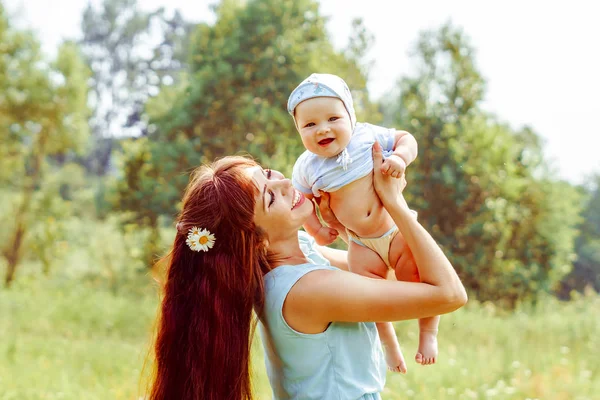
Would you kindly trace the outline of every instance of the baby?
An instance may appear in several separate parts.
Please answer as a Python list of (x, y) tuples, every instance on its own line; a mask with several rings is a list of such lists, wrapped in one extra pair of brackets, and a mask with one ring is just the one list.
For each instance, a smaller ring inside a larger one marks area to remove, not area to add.
[[(385, 158), (382, 168), (383, 172), (395, 178), (402, 178), (406, 168), (417, 156), (417, 143), (410, 133), (363, 123), (357, 123), (351, 93), (344, 80), (334, 75), (326, 74), (312, 74), (293, 90), (288, 100), (287, 109), (292, 116), (306, 151), (299, 158), (293, 167), (292, 184), (309, 199), (320, 196), (321, 191), (330, 194), (330, 207), (341, 224), (345, 226), (349, 237), (348, 254), (349, 267), (351, 271), (368, 277), (386, 279), (389, 268), (393, 269), (398, 280), (414, 280), (414, 271), (403, 271), (400, 264), (396, 267), (405, 241), (374, 191), (372, 179), (373, 162), (372, 147), (376, 140), (381, 144)], [(416, 362), (425, 365), (435, 363), (437, 355), (437, 332), (439, 316), (419, 320), (420, 334), (418, 351), (415, 357)], [(392, 323), (377, 323), (378, 332), (386, 353), (386, 361), (390, 370), (405, 373), (407, 369)], [(330, 244), (337, 236), (337, 231), (323, 225), (314, 211), (303, 228), (321, 245)]]

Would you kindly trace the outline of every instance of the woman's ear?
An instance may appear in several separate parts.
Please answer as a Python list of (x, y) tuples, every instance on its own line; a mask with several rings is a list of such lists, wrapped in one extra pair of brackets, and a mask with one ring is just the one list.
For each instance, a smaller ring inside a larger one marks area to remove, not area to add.
[(258, 245), (265, 248), (266, 249), (269, 245), (267, 232), (263, 229), (257, 226), (255, 228), (258, 239)]

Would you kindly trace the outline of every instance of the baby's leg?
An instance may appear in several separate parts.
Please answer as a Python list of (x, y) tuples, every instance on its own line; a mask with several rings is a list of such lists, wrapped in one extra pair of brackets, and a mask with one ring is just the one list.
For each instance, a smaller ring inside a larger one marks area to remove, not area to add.
[(437, 339), (438, 327), (440, 319), (440, 316), (435, 316), (426, 318), (419, 319), (419, 327), (420, 331), (419, 336), (419, 345), (417, 353), (415, 356), (415, 361), (423, 365), (435, 364), (438, 353), (438, 346)]
[[(415, 356), (415, 361), (420, 364), (425, 365), (435, 364), (438, 353), (437, 335), (440, 318), (438, 315), (433, 317), (423, 318), (419, 320), (419, 329), (420, 329), (418, 350)], [(407, 259), (412, 259), (412, 257), (407, 257), (406, 251), (410, 256), (410, 250), (406, 244), (402, 235), (398, 233), (392, 242), (390, 249), (390, 259), (395, 261), (395, 274), (397, 280), (413, 282), (419, 282), (420, 278), (415, 264), (411, 262), (406, 262)]]
[[(349, 271), (365, 276), (373, 278), (385, 279), (388, 269), (386, 265), (377, 253), (366, 247), (360, 245), (350, 240), (348, 251)], [(388, 367), (392, 372), (398, 372), (407, 373), (407, 367), (396, 336), (393, 326), (390, 322), (380, 322), (376, 324), (381, 342), (384, 348)]]

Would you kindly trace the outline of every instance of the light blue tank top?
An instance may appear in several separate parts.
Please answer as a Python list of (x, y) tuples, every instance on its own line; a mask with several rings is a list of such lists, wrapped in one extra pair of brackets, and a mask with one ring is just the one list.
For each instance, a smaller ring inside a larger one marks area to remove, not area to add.
[(273, 391), (273, 399), (334, 400), (366, 399), (373, 400), (380, 399), (379, 395), (385, 384), (386, 365), (377, 331), (374, 323), (354, 323), (332, 322), (324, 332), (316, 334), (306, 334), (295, 331), (284, 320), (282, 312), (283, 304), (290, 290), (297, 281), (309, 272), (322, 269), (336, 270), (316, 249), (314, 240), (304, 232), (299, 232), (301, 248), (311, 263), (299, 265), (289, 265), (279, 266), (265, 275), (266, 298), (264, 312), (259, 325), (266, 356), (265, 360), (267, 372)]

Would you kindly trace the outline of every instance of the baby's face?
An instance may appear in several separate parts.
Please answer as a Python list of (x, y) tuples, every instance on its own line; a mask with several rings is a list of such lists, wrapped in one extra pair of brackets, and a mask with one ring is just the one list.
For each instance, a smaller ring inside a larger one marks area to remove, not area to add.
[(296, 122), (304, 147), (309, 151), (321, 157), (333, 157), (339, 154), (349, 144), (352, 134), (351, 121), (348, 113), (341, 100), (333, 97), (315, 97), (302, 102), (295, 108), (295, 116)]

